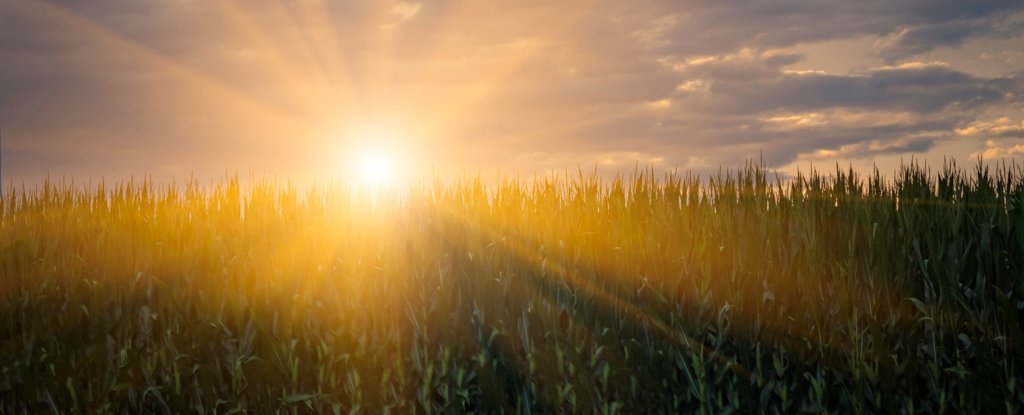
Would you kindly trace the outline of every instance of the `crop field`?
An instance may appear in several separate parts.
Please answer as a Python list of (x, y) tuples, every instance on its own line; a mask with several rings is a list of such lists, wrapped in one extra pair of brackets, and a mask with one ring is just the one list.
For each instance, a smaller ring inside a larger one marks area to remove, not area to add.
[(85, 186), (58, 182), (3, 193), (0, 214), (0, 413), (602, 413), (1022, 413), (1024, 405), (1024, 169), (1016, 166), (929, 169), (912, 163), (893, 173), (813, 172), (782, 181), (762, 166), (752, 164), (710, 177), (638, 171), (609, 181), (588, 174), (507, 180), (489, 187), (474, 179), (415, 187), (406, 194), (359, 192), (340, 184), (298, 188), (286, 184), (229, 178), (216, 183), (157, 184), (147, 181)]

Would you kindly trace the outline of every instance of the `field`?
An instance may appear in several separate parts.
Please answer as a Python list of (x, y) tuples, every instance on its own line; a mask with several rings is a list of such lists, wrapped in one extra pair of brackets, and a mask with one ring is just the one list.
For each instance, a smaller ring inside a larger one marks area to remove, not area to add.
[(1018, 166), (960, 168), (950, 163), (937, 171), (911, 164), (888, 176), (839, 170), (782, 180), (758, 164), (702, 178), (687, 174), (661, 176), (644, 169), (611, 181), (588, 175), (505, 180), (490, 188), (473, 179), (418, 187), (406, 194), (356, 192), (339, 184), (299, 189), (285, 184), (229, 178), (217, 183), (156, 184), (146, 181), (91, 186), (52, 182), (34, 190), (16, 189), (3, 194), (0, 218), (0, 413), (455, 413), (827, 413), (1019, 413), (1024, 410), (1024, 171)]

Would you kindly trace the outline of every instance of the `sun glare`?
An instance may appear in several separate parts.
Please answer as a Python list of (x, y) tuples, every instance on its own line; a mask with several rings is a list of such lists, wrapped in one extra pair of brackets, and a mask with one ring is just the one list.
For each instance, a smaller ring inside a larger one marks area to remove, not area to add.
[(341, 132), (334, 135), (337, 147), (333, 154), (341, 156), (333, 159), (334, 166), (342, 168), (338, 172), (343, 173), (354, 188), (370, 190), (402, 189), (411, 180), (410, 175), (414, 174), (416, 160), (424, 156), (410, 151), (411, 144), (414, 140), (415, 134), (409, 131), (396, 121), (388, 121), (369, 124), (359, 124), (346, 126)]
[(369, 151), (361, 156), (359, 171), (360, 179), (364, 184), (372, 186), (378, 186), (386, 184), (393, 178), (395, 167), (392, 160), (384, 153), (377, 151)]

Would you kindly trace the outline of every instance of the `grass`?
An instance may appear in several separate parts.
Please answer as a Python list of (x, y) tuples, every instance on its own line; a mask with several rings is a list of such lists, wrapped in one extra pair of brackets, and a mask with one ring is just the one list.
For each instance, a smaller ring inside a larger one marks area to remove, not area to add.
[(213, 186), (159, 186), (147, 181), (91, 186), (48, 183), (38, 189), (4, 192), (0, 214), (0, 413), (88, 412), (93, 413), (500, 413), (720, 413), (1021, 412), (1024, 408), (1024, 333), (1024, 178), (1018, 165), (964, 169), (950, 163), (936, 173), (918, 165), (903, 166), (892, 178), (838, 170), (828, 175), (813, 173), (782, 182), (758, 164), (702, 179), (686, 174), (657, 177), (648, 170), (610, 181), (588, 176), (503, 181), (489, 190), (473, 179), (418, 188), (404, 196), (357, 194), (340, 185), (299, 190), (287, 185), (229, 179)]

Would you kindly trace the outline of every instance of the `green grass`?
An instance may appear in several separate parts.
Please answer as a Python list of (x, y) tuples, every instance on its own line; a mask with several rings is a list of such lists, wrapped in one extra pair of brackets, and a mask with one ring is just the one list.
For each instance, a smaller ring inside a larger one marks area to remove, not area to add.
[(842, 171), (781, 181), (758, 165), (708, 178), (642, 172), (610, 182), (587, 176), (506, 181), (488, 190), (477, 180), (419, 188), (401, 197), (360, 195), (338, 185), (303, 190), (272, 183), (158, 186), (146, 181), (92, 187), (56, 184), (4, 193), (0, 212), (0, 413), (86, 412), (91, 413), (449, 413), (454, 412), (575, 413), (1020, 412), (1024, 409), (1024, 333), (1024, 180), (1020, 166), (962, 169), (950, 164), (937, 173), (916, 165), (904, 166), (892, 178)]

